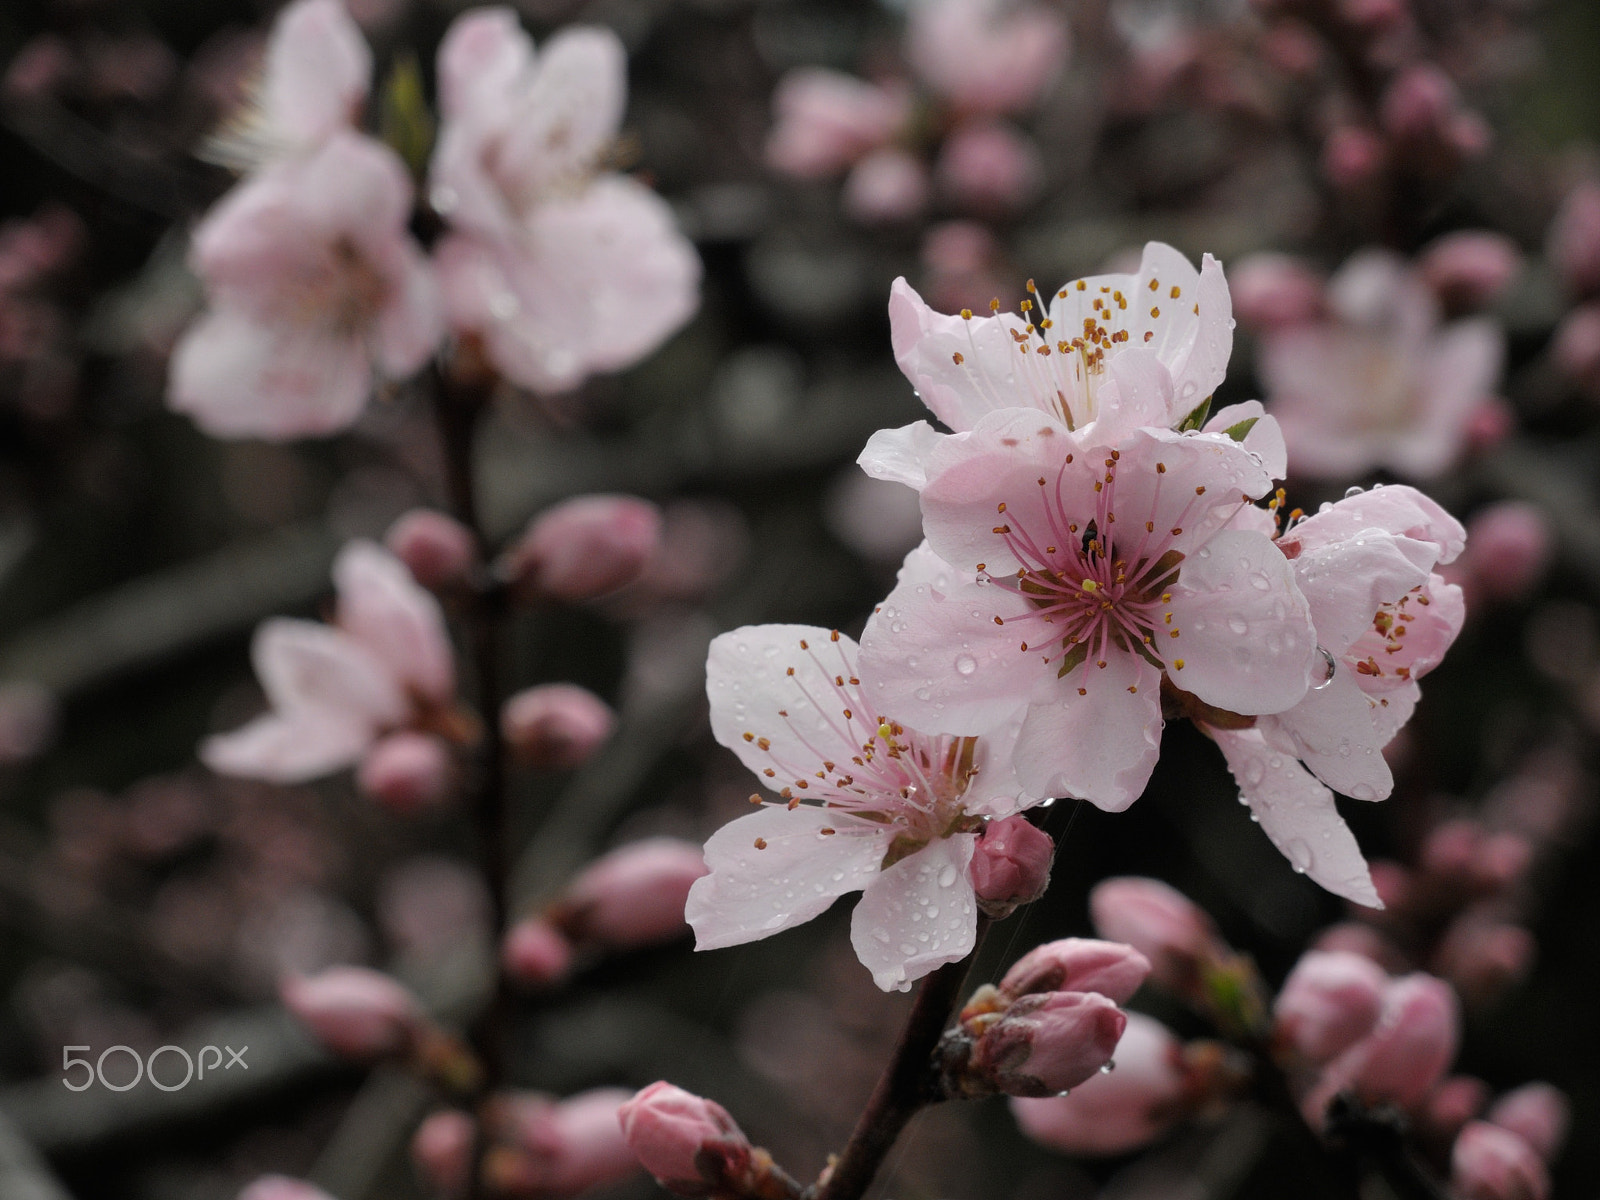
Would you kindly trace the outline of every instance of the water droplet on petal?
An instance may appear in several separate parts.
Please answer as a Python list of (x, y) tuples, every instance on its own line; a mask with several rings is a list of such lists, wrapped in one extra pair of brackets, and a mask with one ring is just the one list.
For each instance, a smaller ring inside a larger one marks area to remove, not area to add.
[(957, 872), (954, 866), (946, 864), (940, 872), (938, 878), (938, 883), (941, 888), (947, 888), (951, 887), (955, 884), (957, 877)]
[(963, 676), (970, 676), (976, 671), (977, 663), (973, 656), (966, 654), (961, 654), (955, 661), (955, 666), (958, 673)]
[(1337, 669), (1337, 662), (1331, 652), (1319, 645), (1316, 649), (1321, 662), (1313, 664), (1313, 678), (1311, 684), (1311, 690), (1323, 690), (1333, 682)]
[(1351, 498), (1363, 494), (1365, 490), (1362, 486), (1355, 485), (1346, 489), (1344, 493), (1344, 498)]

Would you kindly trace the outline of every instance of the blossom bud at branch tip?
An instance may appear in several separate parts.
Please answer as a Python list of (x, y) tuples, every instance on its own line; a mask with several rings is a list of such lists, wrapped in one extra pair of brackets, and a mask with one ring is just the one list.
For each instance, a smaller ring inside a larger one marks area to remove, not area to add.
[(238, 1196), (238, 1200), (333, 1200), (324, 1191), (306, 1182), (280, 1175), (270, 1175), (259, 1178), (246, 1187)]
[(1090, 893), (1090, 913), (1097, 932), (1110, 941), (1127, 943), (1148, 958), (1154, 978), (1165, 987), (1181, 993), (1191, 989), (1197, 981), (1203, 964), (1223, 952), (1219, 937), (1209, 917), (1180, 892), (1157, 880), (1137, 877), (1119, 877), (1102, 881)]
[(357, 782), (362, 793), (393, 811), (407, 813), (431, 807), (446, 798), (450, 781), (451, 761), (448, 747), (438, 738), (428, 734), (404, 731), (386, 736), (368, 751), (357, 770)]
[(418, 583), (431, 590), (440, 590), (463, 583), (470, 577), (477, 553), (473, 535), (461, 523), (442, 513), (426, 509), (414, 509), (401, 516), (389, 529), (384, 541), (392, 553), (404, 563)]
[(411, 1155), (419, 1171), (434, 1191), (451, 1200), (464, 1195), (470, 1182), (470, 1170), (475, 1134), (474, 1121), (466, 1113), (454, 1110), (432, 1113), (418, 1128), (411, 1142)]
[(1130, 999), (1147, 977), (1151, 968), (1149, 960), (1131, 946), (1098, 940), (1070, 938), (1041, 945), (1022, 957), (1004, 976), (999, 986), (1000, 994), (1009, 999), (1040, 992), (1058, 991), (1099, 993), (1120, 1004)]
[(1473, 1121), (1464, 1128), (1454, 1144), (1451, 1157), (1451, 1193), (1460, 1200), (1545, 1200), (1551, 1190), (1548, 1174), (1536, 1151), (1518, 1134), (1486, 1122)]
[(1010, 914), (1016, 907), (1039, 899), (1048, 887), (1050, 870), (1054, 854), (1053, 839), (1020, 815), (987, 822), (977, 842), (969, 870), (979, 906), (990, 917), (1000, 919)]
[(514, 981), (532, 987), (546, 987), (561, 981), (571, 968), (572, 947), (560, 930), (542, 917), (533, 917), (518, 922), (508, 931), (502, 944), (501, 955), (502, 966), (507, 976)]
[(1378, 1023), (1372, 1034), (1349, 1052), (1355, 1059), (1350, 1080), (1355, 1092), (1370, 1103), (1389, 1101), (1406, 1108), (1419, 1102), (1438, 1081), (1456, 1053), (1459, 1031), (1458, 1003), (1449, 985), (1430, 975), (1415, 973), (1389, 983)]
[(1289, 975), (1274, 1005), (1275, 1035), (1311, 1063), (1328, 1062), (1371, 1032), (1378, 1019), (1388, 978), (1383, 969), (1366, 957), (1350, 952), (1311, 951), (1303, 956)]
[(612, 734), (616, 719), (611, 707), (591, 692), (574, 684), (548, 684), (526, 689), (512, 696), (503, 706), (500, 718), (502, 736), (513, 754), (527, 765), (546, 770), (570, 770), (585, 764)]
[(638, 578), (658, 545), (662, 519), (656, 506), (639, 498), (620, 495), (593, 495), (574, 498), (554, 506), (536, 518), (508, 553), (501, 567), (506, 577), (521, 593), (569, 602), (587, 601), (613, 592)]
[(620, 1108), (617, 1114), (626, 1142), (641, 1164), (668, 1190), (675, 1194), (689, 1196), (704, 1195), (723, 1180), (742, 1176), (748, 1169), (752, 1147), (733, 1119), (722, 1107), (661, 1080), (644, 1089)]
[(372, 969), (343, 966), (331, 968), (315, 976), (287, 978), (279, 987), (284, 1004), (332, 1053), (347, 1058), (366, 1061), (402, 1054), (410, 1048), (424, 1021), (420, 1007), (410, 992), (392, 978)]
[(670, 940), (686, 933), (685, 906), (691, 885), (707, 873), (701, 848), (691, 843), (665, 837), (642, 840), (620, 848), (591, 863), (573, 882), (550, 915), (560, 930), (576, 940), (597, 942), (618, 949), (635, 948)]
[(1419, 264), (1424, 279), (1446, 305), (1455, 310), (1475, 309), (1489, 303), (1509, 285), (1521, 269), (1522, 257), (1516, 243), (1503, 234), (1482, 230), (1462, 230), (1437, 239), (1423, 253)]
[(1524, 1085), (1500, 1097), (1488, 1111), (1486, 1121), (1518, 1134), (1547, 1161), (1553, 1160), (1565, 1141), (1570, 1121), (1569, 1105), (1564, 1093), (1548, 1083), (1537, 1082)]
[(1126, 1025), (1126, 1016), (1105, 996), (1092, 993), (1054, 992), (1022, 996), (994, 1019), (979, 1018), (946, 1036), (946, 1084), (953, 1094), (975, 1096), (997, 1093), (1028, 1097), (1053, 1096), (1085, 1082), (1109, 1063)]
[(1507, 601), (1524, 598), (1538, 585), (1550, 561), (1554, 541), (1547, 516), (1539, 506), (1523, 501), (1504, 501), (1487, 507), (1475, 515), (1468, 524), (1468, 549), (1465, 556), (1473, 590), (1492, 599)]

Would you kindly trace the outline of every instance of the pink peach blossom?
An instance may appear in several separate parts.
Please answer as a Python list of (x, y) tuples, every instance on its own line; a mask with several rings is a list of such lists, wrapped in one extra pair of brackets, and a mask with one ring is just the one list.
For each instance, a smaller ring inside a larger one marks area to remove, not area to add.
[(1001, 996), (1012, 999), (1032, 993), (1054, 991), (1099, 993), (1119, 1004), (1129, 1001), (1151, 971), (1151, 962), (1131, 945), (1090, 939), (1068, 938), (1044, 944), (1028, 952), (1009, 969), (998, 986)]
[(1269, 409), (1280, 421), (1295, 471), (1319, 478), (1348, 478), (1381, 467), (1415, 478), (1431, 478), (1454, 465), (1466, 447), (1471, 418), (1497, 385), (1505, 349), (1499, 325), (1484, 317), (1440, 325), (1437, 303), (1419, 275), (1401, 260), (1383, 251), (1367, 250), (1350, 259), (1331, 280), (1328, 291), (1331, 321), (1280, 331), (1264, 340), (1259, 365)]
[(1140, 877), (1115, 877), (1098, 882), (1089, 894), (1090, 913), (1096, 932), (1113, 943), (1128, 944), (1147, 961), (1150, 974), (1163, 986), (1176, 993), (1188, 993), (1210, 964), (1227, 955), (1227, 948), (1211, 919), (1181, 892), (1158, 880)]
[(775, 123), (766, 145), (766, 160), (774, 170), (798, 179), (822, 179), (838, 176), (870, 152), (889, 143), (910, 116), (910, 97), (903, 85), (871, 83), (839, 72), (813, 67), (793, 69), (781, 78), (773, 97)]
[(565, 935), (544, 917), (530, 917), (518, 922), (507, 933), (501, 947), (502, 970), (514, 981), (532, 987), (547, 987), (562, 980), (570, 970), (573, 950)]
[(1274, 1035), (1310, 1062), (1323, 1063), (1333, 1059), (1371, 1032), (1378, 1020), (1389, 978), (1385, 972), (1368, 958), (1348, 952), (1311, 951), (1302, 956), (1286, 980), (1274, 1003)]
[(436, 805), (446, 797), (450, 780), (451, 764), (449, 748), (435, 735), (403, 730), (384, 737), (365, 755), (357, 771), (357, 783), (362, 793), (396, 812), (410, 813)]
[(1122, 1154), (1154, 1141), (1184, 1115), (1186, 1091), (1180, 1044), (1163, 1023), (1139, 1013), (1128, 1013), (1125, 1029), (1114, 1051), (1115, 1071), (1092, 1075), (1065, 1097), (1011, 1100), (1012, 1111), (1026, 1135), (1040, 1144), (1068, 1155), (1100, 1156)]
[(989, 821), (980, 833), (969, 871), (980, 908), (989, 916), (998, 919), (1010, 914), (1017, 906), (1039, 899), (1048, 887), (1050, 870), (1054, 854), (1054, 843), (1048, 834), (1031, 824), (1025, 816), (1018, 815)]
[(502, 735), (512, 753), (527, 764), (546, 770), (571, 770), (588, 761), (610, 737), (616, 725), (615, 713), (602, 699), (578, 685), (560, 683), (540, 685), (518, 692), (507, 700), (499, 717)]
[(1049, 1097), (1078, 1086), (1096, 1075), (1110, 1061), (1127, 1024), (1127, 1017), (1110, 998), (1095, 993), (1049, 992), (1021, 996), (977, 1034), (966, 1069), (987, 1091), (1016, 1096)]
[(471, 1167), (475, 1135), (475, 1122), (467, 1113), (457, 1110), (445, 1110), (429, 1115), (416, 1130), (411, 1142), (410, 1151), (413, 1160), (428, 1183), (442, 1196), (455, 1200), (464, 1195), (470, 1185)]
[(1060, 73), (1070, 48), (1067, 24), (1057, 12), (1039, 3), (1004, 4), (1001, 0), (919, 0), (909, 11), (906, 56), (922, 81), (959, 111), (990, 115), (1025, 112), (1038, 104)]
[(453, 517), (430, 509), (418, 508), (405, 513), (389, 528), (384, 541), (393, 554), (405, 564), (420, 585), (435, 591), (463, 584), (468, 581), (478, 560), (477, 546), (473, 533)]
[(624, 845), (595, 860), (573, 880), (556, 906), (554, 917), (570, 938), (624, 948), (648, 945), (678, 936), (686, 930), (685, 905), (693, 884), (708, 873), (700, 847), (674, 838), (656, 837)]
[(1228, 273), (1228, 283), (1235, 315), (1248, 328), (1270, 331), (1307, 323), (1321, 316), (1324, 309), (1324, 280), (1304, 260), (1287, 254), (1257, 253), (1240, 260)]
[(1522, 254), (1515, 242), (1506, 235), (1486, 230), (1461, 230), (1436, 239), (1422, 251), (1418, 264), (1424, 278), (1444, 305), (1455, 311), (1479, 308), (1493, 301), (1512, 283), (1522, 267)]
[(1587, 179), (1573, 187), (1566, 197), (1547, 234), (1546, 254), (1569, 289), (1580, 296), (1600, 290), (1600, 183)]
[(220, 773), (283, 783), (301, 782), (356, 764), (386, 732), (406, 727), (452, 703), (455, 683), (453, 655), (437, 601), (414, 582), (403, 564), (372, 542), (358, 541), (346, 546), (333, 566), (339, 597), (337, 625), (274, 617), (259, 627), (251, 650), (258, 677), (273, 710), (236, 731), (208, 739), (201, 747), (201, 760)]
[(501, 570), (519, 589), (537, 597), (546, 597), (571, 603), (598, 598), (637, 580), (660, 544), (662, 520), (659, 508), (644, 499), (623, 495), (585, 495), (567, 499), (539, 514), (503, 558)]
[(935, 171), (940, 189), (954, 206), (968, 212), (1005, 215), (1019, 211), (1037, 197), (1044, 180), (1044, 165), (1035, 144), (1003, 121), (964, 122), (943, 142)]
[(500, 1153), (491, 1152), (486, 1175), (502, 1194), (529, 1196), (573, 1196), (627, 1179), (637, 1173), (640, 1164), (623, 1131), (621, 1115), (631, 1093), (615, 1088), (598, 1088), (554, 1102), (539, 1096), (507, 1096), (491, 1102), (491, 1137), (503, 1147)]
[(1536, 1082), (1521, 1086), (1499, 1097), (1490, 1108), (1485, 1120), (1520, 1135), (1546, 1161), (1553, 1160), (1565, 1141), (1570, 1123), (1570, 1105), (1564, 1093), (1548, 1083)]
[(963, 958), (973, 947), (978, 914), (968, 868), (984, 818), (1005, 816), (1035, 801), (1023, 794), (1007, 766), (1017, 727), (1014, 710), (974, 736), (929, 736), (901, 724), (877, 701), (878, 689), (864, 668), (858, 669), (856, 643), (835, 632), (801, 625), (745, 626), (713, 640), (707, 669), (713, 733), (781, 799), (723, 827), (705, 845), (711, 874), (693, 884), (686, 911), (701, 950), (764, 938), (818, 916), (841, 894), (865, 889), (852, 918), (852, 945), (880, 988), (903, 990), (934, 967)]
[(1307, 1116), (1319, 1125), (1329, 1099), (1339, 1091), (1350, 1090), (1368, 1104), (1389, 1102), (1408, 1109), (1418, 1104), (1440, 1080), (1455, 1055), (1460, 1033), (1459, 1005), (1449, 985), (1431, 975), (1416, 973), (1389, 981), (1374, 1030), (1332, 1062), (1304, 1101)]
[(1475, 1121), (1467, 1124), (1456, 1140), (1451, 1155), (1451, 1194), (1459, 1200), (1547, 1200), (1551, 1186), (1547, 1171), (1537, 1152), (1518, 1134), (1487, 1122)]
[(1458, 564), (1465, 581), (1474, 594), (1496, 601), (1514, 601), (1524, 599), (1537, 587), (1549, 565), (1554, 549), (1554, 536), (1549, 518), (1540, 506), (1524, 501), (1501, 501), (1475, 513), (1467, 525), (1468, 549)]
[(439, 49), (438, 70), (443, 121), (430, 172), (430, 200), (452, 229), (434, 251), (449, 324), (458, 332), (480, 337), (493, 364), (512, 382), (545, 393), (573, 388), (591, 373), (619, 370), (640, 360), (687, 321), (697, 306), (701, 264), (661, 197), (630, 177), (602, 169), (618, 133), (625, 101), (625, 51), (614, 33), (598, 27), (571, 27), (555, 35), (538, 56), (510, 8), (480, 8), (455, 20)]
[(343, 1057), (366, 1060), (401, 1054), (409, 1047), (424, 1018), (416, 998), (393, 978), (376, 971), (359, 967), (333, 967), (313, 977), (290, 977), (280, 986), (283, 1003), (329, 1049)]
[(1321, 167), (1324, 175), (1338, 190), (1356, 192), (1369, 184), (1382, 168), (1385, 154), (1384, 143), (1375, 132), (1359, 125), (1342, 125), (1335, 128), (1324, 142), (1321, 158)]
[(280, 440), (332, 434), (356, 422), (372, 392), (375, 375), (400, 379), (418, 370), (434, 351), (441, 332), (434, 282), (420, 250), (407, 232), (413, 190), (404, 167), (389, 149), (356, 133), (338, 132), (310, 156), (278, 163), (241, 184), (214, 209), (195, 231), (191, 259), (206, 288), (210, 308), (182, 337), (172, 355), (168, 403), (214, 437)]
[(646, 1088), (622, 1105), (618, 1113), (623, 1137), (637, 1159), (667, 1190), (686, 1195), (702, 1194), (718, 1177), (708, 1179), (703, 1168), (710, 1164), (735, 1166), (731, 1173), (738, 1174), (737, 1164), (747, 1161), (752, 1147), (725, 1108), (660, 1080)]
[(893, 224), (914, 219), (926, 206), (930, 189), (927, 171), (920, 160), (899, 147), (887, 146), (869, 152), (852, 167), (844, 183), (841, 200), (845, 212), (853, 219), (863, 224)]

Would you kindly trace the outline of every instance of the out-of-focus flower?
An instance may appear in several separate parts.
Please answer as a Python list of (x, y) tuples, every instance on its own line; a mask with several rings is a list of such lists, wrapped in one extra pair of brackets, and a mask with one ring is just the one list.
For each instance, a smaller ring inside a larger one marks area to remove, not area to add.
[(1341, 125), (1333, 130), (1324, 142), (1321, 160), (1322, 173), (1336, 188), (1346, 192), (1358, 192), (1374, 179), (1384, 164), (1385, 150), (1383, 142), (1375, 132), (1357, 125)]
[(458, 521), (443, 513), (428, 509), (414, 509), (402, 515), (388, 530), (385, 541), (391, 552), (405, 564), (419, 584), (431, 590), (438, 591), (466, 583), (477, 560), (477, 548), (472, 533)]
[(1570, 1107), (1565, 1095), (1558, 1089), (1547, 1083), (1538, 1082), (1525, 1085), (1503, 1095), (1491, 1107), (1484, 1118), (1489, 1122), (1518, 1134), (1547, 1162), (1553, 1160), (1564, 1144), (1570, 1123)]
[(1154, 1141), (1186, 1114), (1186, 1082), (1181, 1045), (1163, 1023), (1139, 1013), (1127, 1013), (1126, 1027), (1114, 1051), (1115, 1070), (1090, 1076), (1067, 1096), (1011, 1100), (1012, 1111), (1025, 1133), (1036, 1142), (1065, 1154), (1097, 1156), (1123, 1154)]
[(571, 770), (590, 760), (615, 729), (616, 717), (609, 705), (586, 689), (573, 684), (542, 684), (519, 692), (507, 699), (500, 716), (501, 733), (508, 747), (519, 760), (537, 768), (547, 770)]
[(324, 1191), (308, 1183), (285, 1176), (271, 1175), (259, 1178), (246, 1187), (239, 1195), (238, 1200), (333, 1200)]
[(1252, 329), (1268, 331), (1307, 323), (1321, 316), (1324, 310), (1324, 281), (1305, 261), (1292, 255), (1273, 253), (1259, 253), (1242, 258), (1227, 273), (1233, 311), (1240, 323)]
[(1482, 1111), (1489, 1094), (1488, 1086), (1482, 1081), (1472, 1076), (1454, 1076), (1445, 1079), (1435, 1086), (1422, 1103), (1418, 1122), (1426, 1137), (1440, 1143), (1452, 1141), (1462, 1128)]
[(1048, 886), (1050, 869), (1054, 854), (1054, 843), (1050, 836), (1019, 815), (987, 822), (980, 833), (969, 869), (979, 907), (988, 916), (999, 920), (1019, 906), (1041, 898)]
[(1430, 478), (1454, 465), (1464, 449), (1472, 413), (1491, 396), (1501, 370), (1504, 348), (1500, 327), (1487, 318), (1473, 318), (1440, 326), (1437, 303), (1420, 276), (1387, 251), (1367, 250), (1350, 259), (1332, 279), (1327, 292), (1332, 321), (1279, 331), (1265, 339), (1259, 365), (1269, 408), (1281, 424), (1295, 470), (1319, 478), (1348, 478), (1381, 466), (1414, 478)]
[(1117, 877), (1102, 881), (1092, 889), (1089, 899), (1091, 917), (1097, 933), (1108, 941), (1130, 945), (1147, 959), (1156, 982), (1181, 995), (1190, 991), (1208, 965), (1227, 952), (1210, 917), (1179, 891), (1158, 880), (1139, 877)]
[(921, 81), (959, 111), (990, 115), (1024, 112), (1036, 106), (1062, 70), (1070, 47), (1067, 25), (1058, 12), (1041, 4), (1004, 5), (999, 0), (917, 0), (908, 16), (906, 55)]
[(744, 1174), (753, 1150), (744, 1134), (723, 1107), (662, 1081), (650, 1085), (620, 1107), (618, 1116), (625, 1141), (639, 1162), (668, 1190), (680, 1195), (702, 1195), (727, 1178)]
[(431, 1114), (418, 1127), (411, 1141), (411, 1156), (421, 1174), (435, 1191), (448, 1200), (456, 1200), (465, 1194), (469, 1186), (475, 1137), (475, 1123), (467, 1113), (456, 1110), (446, 1110)]
[(1456, 565), (1456, 575), (1470, 597), (1502, 602), (1525, 600), (1541, 581), (1549, 565), (1554, 548), (1554, 538), (1547, 515), (1539, 506), (1523, 501), (1502, 501), (1478, 511), (1467, 523), (1467, 549)]
[(34, 36), (16, 52), (7, 64), (0, 86), (8, 96), (24, 100), (44, 99), (59, 91), (77, 65), (71, 48), (59, 35), (45, 33)]
[(1408, 1109), (1419, 1104), (1445, 1073), (1456, 1052), (1459, 1035), (1458, 1003), (1449, 985), (1430, 975), (1416, 973), (1393, 980), (1387, 985), (1378, 1021), (1372, 1031), (1330, 1064), (1302, 1103), (1308, 1120), (1319, 1128), (1329, 1100), (1338, 1092), (1348, 1090), (1368, 1104), (1389, 1103)]
[(21, 763), (38, 755), (47, 748), (56, 731), (59, 708), (54, 697), (44, 688), (29, 682), (0, 683), (0, 765)]
[(1443, 936), (1430, 964), (1431, 969), (1450, 980), (1469, 1002), (1490, 999), (1525, 977), (1532, 966), (1537, 947), (1533, 934), (1520, 926), (1468, 911), (1453, 921)]
[(791, 70), (780, 80), (773, 97), (775, 123), (766, 145), (767, 163), (781, 173), (804, 180), (838, 176), (871, 151), (889, 143), (910, 116), (910, 95), (902, 85), (877, 85), (836, 71), (808, 67)]
[(920, 214), (926, 205), (930, 188), (926, 169), (918, 159), (900, 148), (889, 146), (871, 151), (852, 167), (846, 179), (841, 197), (844, 211), (854, 219), (864, 224), (892, 224), (911, 220)]
[(1589, 303), (1570, 310), (1558, 325), (1552, 340), (1552, 355), (1557, 366), (1592, 398), (1600, 398), (1600, 304)]
[(385, 736), (363, 757), (357, 772), (357, 785), (364, 794), (396, 812), (413, 812), (436, 805), (447, 796), (451, 773), (451, 757), (447, 746), (438, 736), (407, 730)]
[(168, 403), (213, 436), (283, 440), (336, 433), (358, 419), (372, 391), (374, 374), (399, 379), (419, 369), (433, 352), (441, 333), (437, 296), (425, 259), (407, 232), (413, 190), (403, 164), (387, 147), (354, 133), (339, 132), (311, 156), (282, 162), (248, 180), (224, 198), (195, 232), (190, 261), (205, 284), (210, 309), (183, 335), (172, 356)]
[(1574, 187), (1567, 195), (1547, 234), (1546, 254), (1569, 289), (1582, 296), (1600, 291), (1600, 183), (1586, 180)]
[(512, 1197), (573, 1196), (626, 1179), (638, 1172), (639, 1163), (624, 1134), (620, 1111), (631, 1096), (626, 1090), (596, 1089), (553, 1102), (542, 1097), (509, 1095), (491, 1101), (485, 1123), (490, 1146), (484, 1164), (485, 1182), (492, 1192)]
[(442, 125), (430, 172), (430, 202), (452, 229), (434, 251), (449, 323), (459, 333), (478, 336), (494, 366), (514, 383), (546, 393), (573, 388), (591, 373), (619, 370), (640, 360), (691, 317), (697, 307), (701, 264), (661, 197), (630, 177), (603, 169), (620, 125), (626, 94), (625, 51), (614, 33), (598, 27), (571, 27), (554, 36), (538, 56), (509, 8), (481, 8), (456, 19), (439, 49), (438, 70)]
[(1398, 141), (1423, 142), (1440, 139), (1447, 134), (1450, 120), (1459, 104), (1459, 94), (1450, 78), (1438, 66), (1424, 62), (1406, 69), (1389, 86), (1381, 100), (1380, 118), (1387, 133)]
[(1487, 1122), (1475, 1121), (1467, 1124), (1456, 1140), (1451, 1155), (1451, 1194), (1459, 1200), (1546, 1200), (1551, 1189), (1546, 1167), (1535, 1149), (1516, 1133)]
[(1522, 267), (1522, 254), (1515, 242), (1504, 234), (1485, 230), (1463, 230), (1438, 238), (1422, 251), (1418, 264), (1423, 277), (1449, 311), (1462, 311), (1480, 308), (1496, 299), (1514, 280)]
[(1130, 945), (1089, 939), (1069, 938), (1044, 944), (1027, 953), (1008, 970), (997, 988), (1001, 996), (1010, 999), (1041, 992), (1092, 992), (1107, 996), (1120, 1005), (1130, 999), (1152, 970), (1147, 957)]
[(1274, 1005), (1274, 1034), (1311, 1063), (1326, 1063), (1369, 1034), (1378, 1019), (1389, 977), (1377, 964), (1362, 956), (1346, 952), (1311, 951), (1303, 955), (1284, 983)]
[(935, 967), (965, 957), (975, 942), (977, 911), (969, 868), (984, 818), (1006, 816), (1029, 804), (1007, 766), (1018, 722), (1002, 720), (985, 736), (927, 736), (884, 715), (873, 679), (858, 669), (856, 643), (834, 631), (806, 626), (773, 625), (742, 628), (714, 639), (706, 669), (713, 733), (782, 799), (723, 827), (705, 845), (710, 875), (693, 885), (686, 912), (702, 950), (764, 938), (818, 916), (841, 894), (865, 889), (852, 917), (852, 945), (881, 988), (902, 990)]
[(595, 860), (574, 879), (548, 915), (571, 940), (596, 943), (618, 949), (650, 945), (676, 937), (686, 931), (685, 904), (693, 884), (707, 873), (707, 865), (698, 845), (660, 836), (625, 845)]
[(940, 189), (957, 208), (979, 214), (1007, 215), (1021, 210), (1036, 197), (1043, 182), (1043, 163), (1033, 142), (1002, 121), (965, 122), (944, 141), (936, 167), (936, 176)]
[(537, 516), (505, 555), (499, 570), (523, 593), (572, 603), (593, 599), (613, 592), (638, 578), (658, 545), (661, 527), (660, 509), (647, 501), (626, 495), (592, 495), (575, 497), (553, 506)]
[(564, 979), (570, 971), (573, 949), (566, 936), (548, 919), (541, 915), (518, 921), (507, 933), (501, 946), (501, 965), (507, 976), (518, 983), (535, 988), (548, 987)]
[(233, 733), (211, 737), (201, 746), (201, 760), (220, 773), (283, 783), (301, 782), (356, 764), (386, 732), (403, 728), (452, 727), (455, 677), (452, 651), (437, 601), (414, 582), (404, 565), (374, 543), (359, 540), (346, 546), (333, 566), (339, 597), (336, 626), (275, 617), (259, 627), (251, 650), (256, 672), (273, 710)]
[(417, 998), (390, 976), (361, 967), (334, 967), (312, 977), (289, 977), (279, 988), (284, 1005), (332, 1052), (342, 1057), (365, 1061), (404, 1054), (410, 1049), (424, 1020)]

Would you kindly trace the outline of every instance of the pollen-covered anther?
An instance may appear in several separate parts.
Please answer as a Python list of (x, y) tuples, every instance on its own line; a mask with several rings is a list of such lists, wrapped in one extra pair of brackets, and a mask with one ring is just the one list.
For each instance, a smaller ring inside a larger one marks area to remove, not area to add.
[(767, 848), (768, 844), (764, 838), (758, 837), (753, 842), (754, 849), (763, 850)]
[(1185, 664), (1183, 659), (1180, 658), (1173, 660), (1173, 664), (1174, 668), (1180, 670), (1184, 668)]

